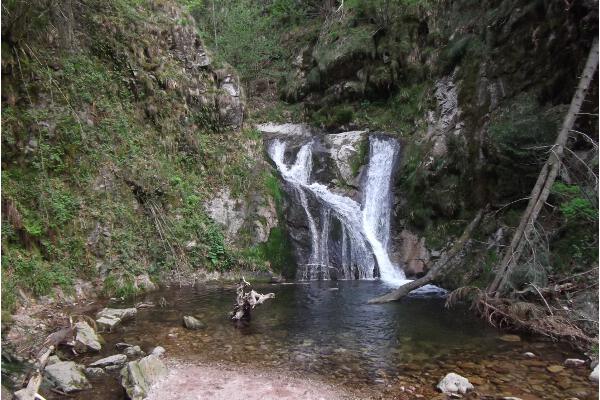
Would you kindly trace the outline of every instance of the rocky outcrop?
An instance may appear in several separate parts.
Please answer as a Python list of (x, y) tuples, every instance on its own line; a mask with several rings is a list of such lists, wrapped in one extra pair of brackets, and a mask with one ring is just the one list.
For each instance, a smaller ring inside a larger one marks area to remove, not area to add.
[(432, 142), (432, 148), (431, 155), (435, 159), (445, 156), (448, 151), (448, 145), (447, 143), (449, 134), (458, 137), (464, 127), (464, 122), (461, 121), (461, 113), (458, 100), (458, 87), (454, 80), (454, 75), (450, 75), (442, 78), (435, 83), (435, 98), (437, 102), (437, 107), (436, 111), (429, 111), (427, 118), (428, 125), (427, 134), (424, 140)]
[(208, 215), (223, 229), (225, 240), (227, 244), (234, 244), (238, 242), (243, 232), (251, 232), (251, 240), (252, 244), (264, 243), (268, 240), (271, 229), (278, 225), (277, 211), (274, 202), (272, 198), (259, 193), (254, 194), (248, 198), (235, 198), (226, 186), (211, 199), (205, 203), (205, 209)]
[(256, 129), (258, 129), (261, 133), (269, 135), (274, 135), (305, 137), (309, 137), (313, 135), (316, 130), (310, 126), (306, 124), (301, 124), (287, 123), (283, 124), (269, 123), (265, 123), (256, 125)]
[(84, 374), (85, 367), (72, 361), (59, 361), (47, 366), (44, 371), (47, 380), (56, 388), (65, 393), (70, 393), (89, 388), (90, 385)]
[(121, 382), (131, 400), (141, 400), (146, 397), (151, 387), (167, 375), (167, 368), (161, 360), (156, 355), (150, 355), (137, 361), (131, 361), (121, 370)]
[(246, 217), (245, 209), (245, 205), (243, 201), (232, 197), (229, 188), (224, 188), (205, 204), (205, 208), (209, 216), (224, 229), (225, 238), (228, 243), (234, 242), (240, 229), (242, 228)]
[[(224, 125), (239, 128), (243, 124), (244, 110), (242, 95), (242, 90), (239, 84), (239, 78), (235, 75), (231, 73), (226, 73), (223, 78), (219, 79), (218, 86), (220, 90), (216, 99), (219, 112), (220, 120)], [(216, 76), (220, 76), (218, 72)]]
[(336, 168), (336, 174), (342, 183), (350, 186), (358, 187), (359, 183), (357, 179), (359, 170), (364, 163), (364, 159), (368, 152), (368, 135), (367, 131), (352, 131), (335, 134), (329, 134), (324, 136), (324, 141), (330, 152), (330, 156), (334, 163)]

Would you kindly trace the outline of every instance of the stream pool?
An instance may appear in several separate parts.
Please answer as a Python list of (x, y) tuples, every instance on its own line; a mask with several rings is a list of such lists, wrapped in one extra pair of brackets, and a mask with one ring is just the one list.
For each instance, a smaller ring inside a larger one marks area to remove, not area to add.
[[(298, 373), (356, 390), (366, 398), (393, 398), (408, 387), (422, 387), (433, 396), (435, 385), (447, 372), (456, 372), (469, 378), (480, 393), (533, 399), (598, 398), (598, 388), (588, 381), (589, 367), (565, 368), (555, 374), (546, 370), (549, 365), (562, 365), (566, 358), (579, 356), (567, 347), (538, 338), (523, 338), (519, 341), (506, 341), (504, 334), (490, 327), (463, 308), (445, 309), (443, 297), (428, 295), (411, 297), (399, 303), (368, 305), (367, 301), (390, 290), (379, 281), (321, 281), (308, 283), (284, 284), (258, 284), (252, 287), (261, 293), (274, 292), (276, 297), (255, 309), (250, 327), (237, 330), (227, 318), (235, 297), (235, 285), (204, 284), (191, 288), (165, 288), (128, 301), (108, 301), (108, 307), (131, 306), (139, 301), (155, 303), (156, 307), (140, 309), (135, 320), (126, 323), (116, 332), (103, 335), (106, 343), (100, 354), (82, 356), (76, 361), (86, 363), (116, 353), (115, 342), (125, 342), (140, 346), (147, 352), (157, 345), (165, 347), (167, 358), (189, 363), (223, 363), (241, 366), (252, 365), (263, 368)], [(116, 375), (90, 381), (96, 389), (76, 394), (75, 399), (120, 399), (124, 396)], [(184, 315), (193, 315), (206, 324), (206, 328), (194, 331), (186, 329), (181, 322)], [(525, 357), (524, 352), (535, 352), (536, 358)], [(164, 307), (158, 306), (162, 298), (167, 301)]]

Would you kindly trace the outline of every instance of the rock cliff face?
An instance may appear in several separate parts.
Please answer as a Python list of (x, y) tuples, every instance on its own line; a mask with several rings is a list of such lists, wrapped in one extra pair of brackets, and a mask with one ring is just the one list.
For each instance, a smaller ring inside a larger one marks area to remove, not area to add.
[[(528, 195), (545, 158), (543, 148), (553, 142), (563, 114), (571, 98), (592, 40), (597, 34), (597, 4), (591, 1), (567, 3), (559, 1), (533, 2), (517, 0), (473, 2), (463, 1), (442, 1), (387, 9), (385, 16), (375, 4), (340, 10), (323, 23), (317, 36), (310, 44), (299, 48), (288, 78), (282, 81), (281, 96), (289, 101), (303, 102), (311, 121), (333, 132), (370, 127), (395, 132), (403, 141), (402, 165), (397, 178), (393, 247), (397, 260), (410, 264), (411, 272), (418, 275), (426, 271), (432, 257), (447, 249), (476, 211), (488, 205), (494, 209)], [(474, 244), (464, 255), (463, 272), (441, 282), (450, 288), (474, 281), (484, 285), (489, 273), (486, 269), (511, 230), (521, 205), (517, 204), (515, 210), (506, 209), (487, 218), (477, 234), (482, 242), (497, 244), (488, 246)], [(564, 225), (549, 237), (551, 251), (564, 252), (566, 236), (576, 237), (578, 228), (569, 227)], [(583, 137), (573, 136), (572, 148), (587, 161), (595, 150)], [(576, 130), (595, 138), (597, 130), (592, 119), (582, 115), (578, 120)], [(598, 108), (596, 84), (585, 102), (589, 113)], [(598, 254), (590, 246), (591, 257), (580, 260), (582, 271)], [(546, 222), (555, 228), (557, 222), (550, 217)], [(547, 266), (549, 272), (563, 267)], [(496, 238), (498, 232), (505, 232), (501, 239)]]

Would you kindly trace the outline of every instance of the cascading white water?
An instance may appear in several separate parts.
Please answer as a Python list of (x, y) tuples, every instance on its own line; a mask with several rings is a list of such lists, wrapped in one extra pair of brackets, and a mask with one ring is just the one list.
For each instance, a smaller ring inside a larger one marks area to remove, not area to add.
[(403, 271), (393, 265), (389, 258), (387, 250), (389, 242), (391, 209), (391, 176), (396, 155), (399, 149), (398, 143), (393, 140), (386, 140), (373, 136), (370, 140), (370, 156), (364, 192), (364, 204), (362, 212), (363, 228), (378, 263), (382, 279), (395, 284), (401, 284), (406, 280)]
[[(353, 199), (332, 192), (325, 185), (310, 181), (312, 165), (312, 141), (303, 145), (298, 152), (294, 162), (290, 167), (284, 162), (286, 143), (277, 139), (270, 144), (269, 153), (285, 181), (292, 187), (307, 217), (311, 239), (311, 254), (300, 275), (300, 279), (328, 279), (330, 275), (329, 238), (330, 220), (333, 216), (342, 224), (341, 257), (340, 273), (346, 278), (371, 279), (376, 277), (376, 264), (379, 269), (379, 275), (382, 280), (398, 285), (406, 282), (403, 271), (391, 262), (387, 252), (390, 230), (389, 224), (391, 201), (391, 177), (393, 165), (400, 146), (396, 141), (372, 136), (370, 140), (370, 157), (364, 194), (363, 207)], [(319, 202), (320, 232), (310, 209), (308, 199), (309, 194)]]

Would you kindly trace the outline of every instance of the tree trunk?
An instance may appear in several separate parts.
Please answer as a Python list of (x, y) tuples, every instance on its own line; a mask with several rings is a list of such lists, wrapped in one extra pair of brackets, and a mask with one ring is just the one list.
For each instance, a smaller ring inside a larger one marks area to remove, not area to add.
[(558, 173), (568, 137), (585, 97), (586, 91), (595, 73), (598, 63), (598, 40), (595, 38), (577, 88), (554, 145), (549, 156), (540, 173), (531, 194), (529, 202), (518, 227), (498, 267), (494, 280), (487, 290), (489, 294), (501, 295), (516, 264), (519, 260), (526, 244), (529, 239), (538, 215), (546, 201)]
[(46, 365), (49, 357), (56, 347), (51, 346), (45, 350), (38, 359), (35, 364), (36, 369), (29, 381), (26, 387), (18, 391), (14, 394), (15, 399), (20, 400), (33, 400), (37, 397), (42, 397), (37, 394), (43, 378), (42, 375)]
[(250, 285), (242, 276), (238, 285), (237, 290), (236, 302), (230, 315), (232, 320), (236, 322), (236, 326), (241, 327), (247, 325), (251, 319), (251, 310), (265, 301), (275, 297), (274, 293), (260, 294), (253, 290), (247, 293), (243, 290)]
[(380, 297), (369, 300), (369, 304), (380, 303), (384, 303), (398, 300), (405, 296), (412, 291), (432, 282), (436, 278), (444, 271), (453, 265), (451, 262), (454, 258), (462, 249), (481, 219), (484, 211), (480, 209), (476, 216), (466, 228), (462, 235), (449, 251), (432, 267), (426, 275), (420, 278), (403, 285), (391, 292)]

